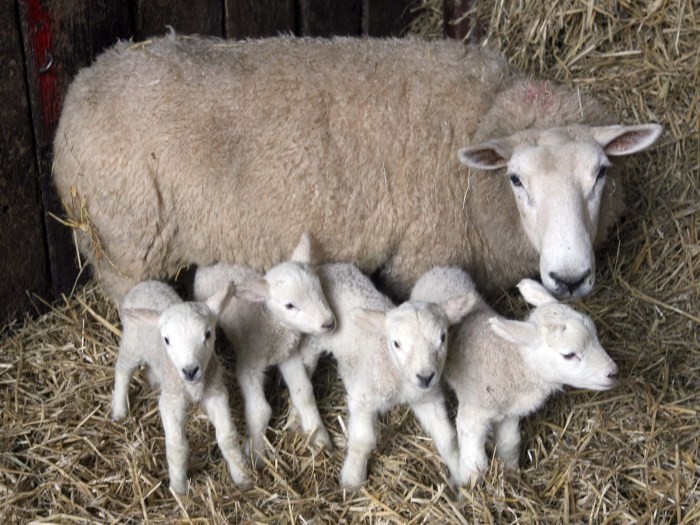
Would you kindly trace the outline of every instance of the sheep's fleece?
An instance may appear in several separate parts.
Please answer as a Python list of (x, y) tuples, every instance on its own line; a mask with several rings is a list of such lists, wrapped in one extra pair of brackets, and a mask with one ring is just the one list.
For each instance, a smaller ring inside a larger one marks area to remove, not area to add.
[[(501, 55), (481, 47), (469, 47), (455, 41), (424, 41), (416, 39), (310, 39), (287, 37), (241, 41), (170, 35), (142, 43), (120, 42), (80, 72), (68, 91), (54, 145), (53, 177), (61, 199), (73, 215), (87, 209), (91, 228), (77, 229), (82, 253), (90, 258), (97, 276), (117, 302), (139, 280), (171, 278), (185, 264), (209, 265), (219, 261), (243, 264), (262, 271), (283, 260), (303, 231), (310, 230), (325, 251), (324, 260), (356, 262), (364, 272), (380, 271), (393, 294), (405, 297), (418, 276), (434, 265), (458, 265), (469, 271), (482, 291), (492, 291), (538, 272), (538, 250), (523, 232), (509, 180), (503, 169), (487, 171), (461, 166), (457, 150), (468, 145), (510, 135), (517, 130), (611, 123), (609, 113), (589, 95), (541, 81), (530, 80), (511, 69)], [(591, 222), (598, 241), (621, 212), (622, 189), (609, 173), (601, 201), (600, 220)]]

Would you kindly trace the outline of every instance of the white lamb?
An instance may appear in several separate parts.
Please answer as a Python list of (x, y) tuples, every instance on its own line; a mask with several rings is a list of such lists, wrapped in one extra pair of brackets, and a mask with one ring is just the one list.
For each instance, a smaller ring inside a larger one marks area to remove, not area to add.
[(184, 302), (169, 285), (156, 281), (146, 281), (135, 286), (125, 297), (120, 311), (123, 325), (123, 331), (115, 372), (115, 382), (112, 404), (112, 418), (117, 421), (127, 415), (128, 407), (128, 385), (135, 370), (142, 364), (146, 364), (150, 383), (160, 387), (159, 407), (165, 433), (170, 485), (176, 493), (185, 493), (187, 489), (187, 464), (189, 452), (185, 429), (188, 407), (194, 403), (200, 404), (215, 428), (217, 441), (234, 482), (246, 488), (250, 483), (236, 429), (231, 419), (227, 388), (224, 383), (220, 366), (214, 352), (215, 333), (217, 318), (235, 290), (231, 284), (226, 284), (204, 302)]
[(311, 265), (312, 251), (310, 235), (304, 234), (289, 261), (276, 265), (264, 275), (244, 266), (219, 263), (213, 266), (197, 269), (193, 293), (196, 299), (206, 297), (227, 282), (232, 281), (237, 285), (235, 296), (220, 316), (219, 323), (237, 355), (237, 376), (244, 397), (249, 446), (256, 466), (261, 469), (265, 443), (264, 438), (271, 414), (271, 408), (265, 397), (264, 386), (265, 372), (269, 367), (277, 365), (289, 389), (291, 400), (300, 415), (303, 430), (313, 434), (313, 443), (332, 449), (332, 443), (320, 417), (310, 380), (306, 372), (298, 349), (302, 334), (325, 334), (335, 330), (335, 318), (325, 299), (319, 279)]
[[(598, 341), (595, 327), (590, 318), (559, 302), (539, 283), (526, 279), (517, 284), (523, 298), (536, 308), (531, 311), (526, 321), (509, 320), (497, 315), (482, 299), (471, 314), (453, 330), (444, 377), (456, 393), (459, 403), (456, 421), (460, 453), (459, 483), (475, 483), (487, 467), (485, 444), (488, 433), (493, 427), (497, 454), (508, 468), (518, 468), (520, 436), (518, 428), (520, 419), (538, 409), (554, 393), (565, 385), (596, 390), (608, 390), (618, 382), (618, 369)], [(441, 267), (429, 271), (418, 280), (411, 295), (411, 299), (438, 301), (445, 297), (473, 292), (475, 288), (471, 278), (461, 269)]]
[(440, 303), (412, 302), (396, 307), (374, 287), (370, 280), (352, 264), (326, 264), (317, 269), (327, 298), (338, 319), (338, 329), (332, 334), (305, 338), (301, 346), (305, 361), (312, 372), (321, 353), (330, 351), (338, 362), (338, 370), (346, 389), (349, 415), (347, 453), (340, 477), (341, 487), (352, 489), (358, 487), (366, 478), (367, 461), (376, 444), (376, 427), (378, 412), (384, 412), (399, 404), (409, 404), (421, 425), (432, 437), (439, 452), (454, 475), (458, 467), (457, 439), (448, 416), (440, 380), (447, 351), (446, 340), (449, 325), (458, 321), (469, 312), (476, 298), (473, 294), (453, 298)]

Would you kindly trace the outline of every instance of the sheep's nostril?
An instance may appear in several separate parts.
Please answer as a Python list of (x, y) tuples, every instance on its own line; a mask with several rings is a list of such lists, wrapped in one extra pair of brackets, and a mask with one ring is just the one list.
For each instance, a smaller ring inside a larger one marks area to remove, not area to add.
[(336, 327), (336, 323), (335, 319), (331, 319), (331, 320), (327, 322), (322, 325), (322, 329), (328, 332), (332, 332), (334, 331)]
[(435, 375), (434, 371), (432, 374), (426, 375), (417, 374), (417, 378), (418, 378), (420, 383), (423, 388), (427, 388), (430, 384)]
[(619, 372), (613, 372), (615, 373), (611, 373), (606, 376), (610, 379), (614, 380), (618, 380), (619, 378)]
[(566, 290), (571, 296), (578, 289), (591, 274), (591, 270), (588, 269), (580, 275), (574, 276), (562, 276), (552, 272), (549, 273), (549, 277), (553, 280), (558, 289), (562, 291)]
[(195, 377), (196, 375), (199, 371), (199, 366), (195, 366), (193, 367), (188, 369), (184, 368), (182, 370), (184, 376), (188, 381), (192, 381)]

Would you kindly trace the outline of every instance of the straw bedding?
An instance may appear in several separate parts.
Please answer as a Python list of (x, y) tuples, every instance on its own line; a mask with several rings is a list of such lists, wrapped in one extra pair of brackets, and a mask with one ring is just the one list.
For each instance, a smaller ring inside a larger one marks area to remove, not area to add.
[[(0, 335), (0, 523), (9, 523), (432, 523), (697, 523), (700, 519), (700, 251), (700, 99), (700, 5), (691, 0), (645, 2), (531, 1), (503, 0), (497, 3), (477, 2), (477, 12), (471, 13), (488, 45), (501, 49), (515, 64), (537, 76), (554, 79), (595, 92), (613, 108), (625, 123), (660, 121), (666, 130), (656, 148), (624, 163), (629, 210), (599, 254), (597, 290), (578, 305), (596, 320), (603, 344), (622, 369), (619, 387), (604, 393), (570, 391), (558, 396), (522, 424), (523, 442), (520, 473), (505, 472), (495, 460), (480, 487), (460, 490), (459, 498), (446, 487), (445, 468), (407, 410), (399, 408), (381, 420), (379, 448), (371, 461), (369, 482), (355, 495), (338, 490), (337, 479), (343, 456), (345, 405), (332, 363), (326, 363), (315, 378), (321, 412), (338, 447), (333, 453), (311, 454), (302, 436), (285, 430), (287, 397), (277, 377), (270, 384), (274, 416), (269, 434), (272, 456), (251, 490), (241, 494), (232, 484), (214, 440), (213, 429), (196, 410), (189, 426), (191, 487), (187, 497), (178, 497), (168, 490), (163, 436), (155, 397), (141, 372), (131, 384), (131, 416), (118, 424), (108, 418), (119, 326), (117, 313), (94, 283), (80, 289), (39, 318), (4, 327)], [(439, 0), (425, 0), (416, 26), (424, 35), (437, 26)], [(525, 311), (518, 296), (505, 294), (498, 308), (520, 316)], [(239, 391), (232, 386), (232, 408), (239, 430), (243, 428)], [(233, 363), (226, 361), (229, 378)]]

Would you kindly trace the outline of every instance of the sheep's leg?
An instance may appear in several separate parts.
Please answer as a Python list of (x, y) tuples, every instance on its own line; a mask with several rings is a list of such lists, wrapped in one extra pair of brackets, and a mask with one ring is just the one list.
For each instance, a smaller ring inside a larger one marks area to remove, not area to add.
[(413, 412), (424, 429), (432, 438), (438, 451), (450, 470), (450, 483), (457, 484), (459, 480), (459, 456), (456, 431), (448, 416), (444, 398), (440, 395), (439, 399), (430, 402), (420, 403), (416, 403), (411, 405)]
[(377, 412), (367, 408), (358, 403), (349, 403), (349, 412), (347, 454), (340, 475), (340, 483), (342, 488), (355, 489), (365, 481), (367, 476), (367, 463), (371, 452), (376, 447), (377, 439), (376, 425), (377, 421)]
[(516, 470), (518, 468), (520, 443), (519, 418), (515, 417), (507, 417), (500, 422), (494, 425), (494, 431), (496, 443), (496, 452), (507, 468)]
[(294, 352), (288, 359), (278, 365), (280, 371), (288, 387), (292, 403), (300, 416), (302, 429), (308, 433), (315, 433), (313, 437), (313, 443), (329, 450), (333, 449), (330, 437), (321, 419), (311, 383), (300, 354)]
[(138, 362), (133, 363), (124, 358), (121, 351), (115, 367), (115, 380), (112, 401), (112, 419), (116, 421), (125, 417), (128, 412), (128, 387), (134, 372), (138, 366)]
[[(300, 349), (301, 358), (305, 368), (307, 377), (311, 380), (317, 368), (321, 353), (312, 347), (304, 349), (303, 345)], [(289, 413), (287, 421), (287, 428), (291, 430), (299, 430), (302, 426), (300, 419), (300, 415), (293, 403), (289, 408)]]
[(265, 442), (264, 438), (271, 415), (271, 408), (265, 396), (264, 389), (265, 374), (263, 370), (248, 369), (238, 366), (238, 378), (245, 404), (245, 414), (248, 438), (246, 440), (246, 455), (252, 455), (255, 468), (260, 469), (264, 466), (265, 448)]
[(187, 439), (185, 434), (186, 414), (186, 408), (185, 404), (161, 395), (159, 402), (160, 413), (165, 433), (166, 447), (166, 456), (168, 464), (170, 483), (171, 488), (177, 493), (182, 494), (187, 493), (187, 466), (189, 451)]
[(485, 452), (485, 444), (489, 429), (488, 420), (483, 418), (481, 414), (466, 410), (460, 404), (456, 420), (457, 431), (460, 455), (459, 482), (463, 484), (477, 482), (481, 474), (486, 471), (488, 464), (488, 459)]
[(231, 418), (228, 394), (223, 384), (204, 397), (202, 405), (208, 417), (215, 429), (217, 442), (222, 454), (228, 465), (231, 477), (235, 483), (243, 488), (250, 486), (251, 480), (247, 472), (246, 462), (238, 441), (238, 434), (235, 426)]

